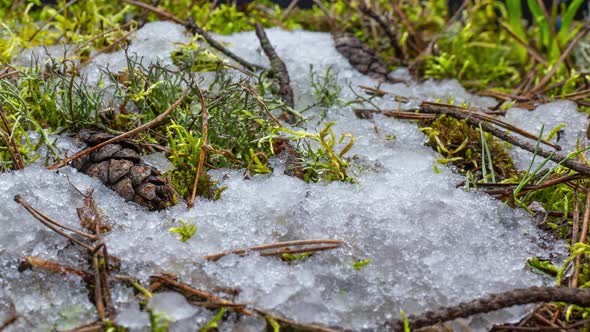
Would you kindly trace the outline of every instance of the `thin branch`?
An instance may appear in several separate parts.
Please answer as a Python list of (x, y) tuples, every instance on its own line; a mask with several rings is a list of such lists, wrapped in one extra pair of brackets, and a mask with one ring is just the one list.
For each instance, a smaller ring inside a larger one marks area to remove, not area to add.
[[(269, 40), (264, 29), (260, 23), (256, 23), (255, 27), (256, 29), (256, 34), (260, 42), (261, 47), (269, 60), (270, 61), (271, 71), (274, 77), (278, 78), (279, 90), (279, 95), (288, 107), (292, 109), (294, 108), (294, 96), (293, 91), (290, 85), (290, 77), (286, 66), (282, 59), (278, 55)], [(292, 113), (285, 111), (282, 115), (288, 123), (294, 123), (296, 119)]]
[(14, 168), (17, 170), (22, 170), (25, 166), (25, 162), (23, 157), (12, 135), (12, 129), (8, 120), (1, 105), (0, 108), (0, 118), (6, 130), (5, 132), (0, 125), (0, 134), (5, 142), (12, 160), (13, 160)]
[[(501, 293), (489, 295), (469, 302), (462, 303), (456, 306), (445, 307), (426, 312), (419, 315), (408, 316), (408, 322), (411, 329), (417, 329), (435, 324), (460, 318), (468, 317), (476, 314), (485, 313), (516, 305), (518, 305), (541, 302), (564, 302), (577, 305), (584, 307), (590, 306), (590, 289), (579, 289), (556, 287), (531, 287), (523, 289), (516, 289)], [(404, 330), (404, 320), (393, 320), (385, 323), (398, 332)]]
[(135, 0), (123, 0), (124, 2), (150, 11), (161, 17), (182, 25), (194, 34), (201, 35), (207, 42), (211, 46), (226, 55), (250, 71), (265, 69), (260, 66), (248, 62), (227, 49), (221, 44), (214, 39), (205, 31), (198, 26), (190, 17), (188, 21), (181, 20), (172, 14), (160, 8)]
[(30, 256), (26, 256), (22, 258), (19, 266), (19, 270), (26, 270), (32, 268), (36, 268), (59, 274), (75, 275), (83, 279), (84, 282), (89, 285), (95, 285), (94, 276), (85, 271), (69, 267), (64, 266), (59, 263), (46, 260), (38, 257)]
[[(487, 122), (489, 117), (480, 112), (474, 112), (461, 107), (446, 104), (429, 102), (423, 102), (416, 108), (422, 112), (438, 114), (447, 114), (457, 118), (462, 119), (473, 126), (477, 126), (481, 124), (483, 130), (490, 133), (496, 137), (523, 149), (536, 154), (544, 158), (548, 158), (556, 163), (560, 163), (564, 166), (583, 174), (590, 175), (590, 166), (589, 166), (570, 157), (541, 147), (537, 148), (536, 144), (524, 141), (511, 135), (507, 132), (493, 126)], [(401, 112), (393, 110), (391, 111), (369, 110), (372, 112), (382, 113), (388, 116), (395, 117), (399, 114), (408, 113), (406, 110)], [(523, 130), (519, 130), (518, 133), (526, 137)], [(544, 143), (548, 145), (554, 145), (553, 143), (545, 141)], [(493, 124), (498, 124), (498, 120), (494, 120)], [(513, 129), (509, 130), (517, 132)], [(528, 136), (533, 135), (529, 133)]]
[(140, 132), (153, 127), (159, 124), (184, 100), (187, 95), (189, 89), (187, 88), (179, 98), (165, 111), (152, 120), (132, 130), (112, 138), (103, 142), (92, 147), (81, 151), (77, 153), (70, 157), (66, 157), (62, 160), (48, 167), (48, 169), (53, 170), (60, 168), (66, 165), (72, 161), (99, 149), (105, 146), (135, 135)]
[(295, 250), (291, 249), (282, 251), (275, 251), (271, 253), (261, 253), (262, 256), (266, 256), (279, 255), (285, 253), (294, 253), (316, 251), (326, 250), (338, 248), (344, 244), (344, 241), (340, 240), (324, 239), (319, 240), (303, 240), (283, 242), (255, 246), (208, 255), (202, 258), (206, 260), (215, 261), (223, 257), (231, 254), (242, 255), (252, 251), (262, 251), (279, 248), (289, 248), (294, 246), (323, 245), (320, 247), (304, 248)]
[(388, 37), (391, 46), (394, 50), (396, 55), (401, 59), (402, 63), (406, 63), (407, 59), (407, 55), (406, 55), (398, 41), (398, 38), (395, 33), (392, 29), (392, 22), (386, 22), (383, 17), (374, 12), (372, 9), (366, 6), (364, 2), (360, 2), (359, 7), (360, 11), (371, 18), (378, 24)]
[[(581, 243), (586, 243), (586, 240), (589, 227), (590, 215), (590, 190), (586, 190), (586, 200), (584, 213), (583, 218), (582, 229), (580, 233), (580, 238), (578, 242)], [(573, 277), (574, 281), (573, 281), (576, 285), (579, 279), (581, 261), (582, 256), (577, 256), (575, 260), (575, 268)]]
[(14, 303), (11, 302), (10, 304), (8, 317), (1, 323), (0, 324), (0, 331), (2, 331), (9, 326), (17, 321), (20, 316), (17, 314), (16, 309)]
[(197, 289), (190, 285), (177, 280), (175, 275), (161, 274), (150, 276), (150, 291), (154, 291), (163, 286), (177, 290), (189, 299), (193, 296), (196, 296), (205, 300), (210, 303), (223, 304), (228, 304), (231, 309), (248, 316), (255, 316), (255, 313), (245, 308), (245, 305), (240, 305), (203, 290)]
[[(34, 217), (50, 229), (75, 243), (83, 247), (89, 251), (92, 252), (96, 249), (72, 237), (71, 235), (67, 234), (55, 226), (55, 223), (50, 219), (49, 219), (38, 211), (30, 206), (23, 198), (18, 195), (14, 196), (14, 200), (22, 206)], [(82, 232), (76, 231), (76, 233), (84, 233)]]
[(205, 147), (207, 146), (208, 142), (208, 115), (207, 108), (203, 94), (197, 82), (194, 81), (195, 88), (197, 92), (200, 102), (201, 106), (202, 122), (202, 140), (200, 148), (199, 161), (195, 176), (194, 182), (191, 194), (187, 203), (188, 210), (193, 207), (198, 188), (198, 184), (202, 173), (207, 151)]

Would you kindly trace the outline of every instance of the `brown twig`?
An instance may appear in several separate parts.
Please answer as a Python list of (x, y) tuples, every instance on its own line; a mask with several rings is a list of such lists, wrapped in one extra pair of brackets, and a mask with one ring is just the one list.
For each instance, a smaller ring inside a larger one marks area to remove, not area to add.
[[(590, 305), (590, 289), (579, 289), (556, 287), (532, 287), (523, 289), (516, 289), (502, 293), (494, 294), (475, 300), (468, 302), (462, 303), (456, 306), (440, 308), (417, 315), (409, 316), (408, 321), (411, 329), (416, 329), (455, 319), (493, 311), (512, 306), (540, 302), (565, 302), (585, 307)], [(397, 331), (403, 331), (404, 324), (403, 320), (394, 320), (385, 323)]]
[(32, 268), (36, 268), (48, 271), (53, 273), (62, 274), (75, 275), (81, 277), (84, 282), (89, 285), (94, 285), (95, 283), (94, 276), (85, 271), (69, 267), (64, 266), (59, 263), (46, 260), (38, 257), (30, 256), (26, 256), (22, 258), (19, 267), (19, 271), (26, 270)]
[(11, 76), (16, 75), (20, 73), (22, 73), (18, 70), (12, 70), (14, 71), (10, 71), (0, 74), (0, 80), (7, 78)]
[(25, 162), (23, 157), (12, 135), (12, 132), (9, 121), (4, 112), (2, 106), (0, 106), (0, 118), (6, 130), (4, 130), (0, 125), (0, 134), (6, 145), (16, 170), (22, 170), (25, 166)]
[[(527, 194), (528, 192), (540, 190), (546, 188), (560, 184), (584, 178), (587, 178), (587, 176), (580, 174), (575, 174), (571, 175), (566, 175), (553, 179), (545, 181), (537, 185), (527, 185), (523, 187), (517, 196), (519, 197)], [(513, 192), (513, 190), (517, 188), (520, 184), (495, 184), (491, 183), (489, 184), (478, 184), (478, 187), (488, 194), (502, 194), (506, 195)]]
[[(590, 190), (586, 190), (586, 199), (583, 218), (582, 227), (580, 234), (579, 243), (586, 243), (586, 240), (589, 227), (590, 215)], [(581, 256), (577, 256), (575, 260), (574, 266), (573, 283), (577, 284), (579, 277), (580, 272)]]
[[(261, 47), (266, 55), (270, 62), (271, 72), (278, 80), (279, 88), (279, 96), (289, 108), (294, 109), (294, 96), (293, 91), (290, 85), (290, 77), (286, 66), (282, 59), (278, 55), (269, 40), (264, 29), (260, 23), (256, 23), (255, 27), (256, 29), (256, 34), (260, 42)], [(287, 110), (280, 115), (289, 123), (294, 123), (296, 119), (295, 119), (294, 115)]]
[(211, 37), (208, 33), (199, 27), (190, 17), (188, 21), (182, 20), (170, 13), (162, 9), (142, 2), (137, 0), (123, 0), (124, 2), (150, 11), (161, 17), (182, 25), (186, 27), (190, 31), (195, 34), (201, 35), (207, 42), (211, 46), (226, 55), (250, 71), (265, 69), (257, 65), (250, 63), (224, 47), (224, 46)]
[[(481, 126), (484, 131), (488, 132), (496, 137), (537, 155), (551, 160), (564, 166), (583, 174), (590, 175), (590, 166), (562, 154), (539, 147), (535, 144), (524, 141), (511, 135), (507, 132), (493, 126), (486, 122), (490, 117), (480, 112), (475, 112), (459, 106), (424, 101), (416, 108), (422, 112), (438, 114), (447, 114), (466, 121), (473, 126)], [(404, 112), (395, 111), (371, 110), (371, 112), (383, 113), (389, 116), (395, 116), (400, 113)], [(535, 136), (531, 134), (523, 135), (524, 131), (519, 129), (515, 130), (513, 126), (505, 126), (510, 130), (518, 133), (526, 137)], [(540, 141), (551, 146), (555, 146), (553, 143), (542, 140)], [(493, 124), (499, 124), (498, 120), (493, 120)]]
[(284, 326), (289, 327), (289, 328), (285, 330), (289, 331), (291, 330), (296, 331), (323, 332), (337, 332), (343, 329), (336, 329), (320, 325), (314, 324), (305, 324), (271, 313), (268, 311), (255, 308), (255, 312), (267, 319), (269, 318), (275, 321)]
[(198, 188), (198, 184), (202, 173), (207, 151), (205, 147), (207, 146), (208, 142), (208, 115), (207, 108), (203, 94), (197, 82), (194, 80), (195, 89), (197, 92), (200, 102), (201, 106), (202, 124), (202, 140), (200, 148), (199, 161), (197, 169), (191, 194), (187, 202), (188, 209), (193, 207)]
[(237, 304), (206, 291), (198, 289), (188, 284), (178, 281), (174, 275), (166, 274), (156, 275), (150, 276), (150, 291), (154, 291), (163, 286), (177, 290), (190, 300), (194, 296), (204, 300), (209, 303), (222, 304), (220, 305), (227, 304), (230, 309), (248, 316), (255, 316), (255, 313), (245, 308), (245, 305)]
[(112, 138), (96, 145), (92, 147), (81, 151), (77, 153), (70, 157), (66, 157), (60, 161), (48, 167), (48, 169), (53, 170), (60, 168), (66, 165), (72, 161), (99, 149), (105, 146), (135, 135), (140, 132), (153, 127), (159, 124), (184, 100), (187, 95), (189, 89), (187, 88), (179, 98), (165, 111), (152, 120), (134, 129)]
[(17, 321), (19, 317), (18, 313), (17, 315), (15, 304), (11, 302), (9, 308), (9, 314), (7, 318), (1, 323), (0, 324), (0, 331), (2, 331), (9, 326)]
[(284, 250), (282, 251), (274, 251), (270, 253), (261, 253), (262, 256), (267, 256), (280, 255), (284, 253), (293, 253), (317, 251), (333, 249), (337, 248), (344, 244), (344, 241), (340, 240), (323, 239), (321, 240), (303, 240), (282, 242), (271, 244), (267, 244), (250, 247), (208, 255), (202, 258), (206, 260), (215, 261), (223, 257), (231, 254), (242, 255), (252, 251), (265, 251), (270, 249), (285, 248), (296, 246), (321, 245), (317, 247)]
[(22, 206), (34, 217), (50, 229), (77, 244), (81, 246), (91, 252), (92, 252), (96, 249), (74, 238), (70, 235), (64, 232), (56, 227), (61, 227), (73, 231), (78, 234), (85, 236), (89, 238), (95, 238), (92, 235), (71, 229), (64, 226), (56, 222), (50, 218), (41, 213), (32, 207), (18, 195), (14, 196), (14, 200)]
[(590, 319), (584, 319), (566, 326), (560, 327), (526, 327), (506, 325), (494, 325), (492, 331), (507, 330), (511, 331), (534, 332), (544, 332), (570, 330), (575, 329), (581, 327), (590, 323)]
[(360, 11), (371, 18), (378, 24), (388, 37), (391, 46), (394, 50), (396, 55), (401, 59), (402, 63), (406, 63), (407, 59), (407, 55), (406, 55), (398, 41), (398, 37), (392, 29), (392, 22), (386, 22), (381, 16), (376, 13), (363, 2), (360, 2), (359, 7)]

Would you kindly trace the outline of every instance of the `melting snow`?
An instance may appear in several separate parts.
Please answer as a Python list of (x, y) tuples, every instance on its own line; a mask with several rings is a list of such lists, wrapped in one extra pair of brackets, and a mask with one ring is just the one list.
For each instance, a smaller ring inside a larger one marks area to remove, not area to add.
[[(78, 224), (75, 208), (82, 205), (82, 198), (67, 180), (80, 189), (94, 188), (96, 202), (113, 229), (106, 239), (110, 253), (122, 259), (122, 272), (140, 278), (144, 283), (150, 274), (164, 271), (178, 274), (183, 281), (208, 290), (216, 286), (240, 288), (241, 292), (236, 301), (275, 311), (287, 317), (305, 322), (340, 326), (353, 329), (374, 328), (386, 319), (398, 317), (400, 308), (411, 315), (441, 305), (451, 305), (490, 293), (542, 283), (542, 279), (523, 268), (528, 257), (549, 252), (540, 248), (541, 236), (525, 212), (513, 209), (483, 194), (467, 193), (455, 187), (463, 178), (440, 166), (440, 175), (432, 169), (438, 154), (423, 145), (425, 137), (413, 123), (377, 116), (370, 121), (356, 119), (351, 109), (334, 107), (328, 112), (326, 120), (338, 122), (334, 129), (340, 133), (349, 132), (361, 137), (350, 152), (378, 171), (364, 171), (358, 175), (359, 185), (341, 183), (309, 184), (283, 174), (281, 162), (275, 161), (274, 174), (244, 179), (241, 171), (219, 170), (210, 173), (227, 188), (219, 201), (198, 200), (195, 207), (188, 212), (183, 204), (161, 212), (148, 212), (123, 200), (96, 180), (67, 167), (55, 173), (38, 166), (0, 175), (0, 226), (0, 312), (7, 312), (9, 302), (14, 302), (19, 313), (25, 317), (6, 330), (68, 328), (94, 320), (95, 312), (81, 280), (34, 270), (17, 272), (19, 256), (32, 255), (74, 266), (85, 266), (79, 250), (38, 222), (12, 200), (17, 193), (44, 213), (74, 227)], [(313, 101), (308, 67), (312, 64), (321, 73), (331, 65), (343, 87), (341, 97), (347, 101), (356, 98), (346, 84), (376, 86), (376, 82), (356, 72), (334, 48), (329, 34), (268, 29), (269, 38), (288, 66), (299, 110)], [(333, 251), (323, 252), (291, 265), (276, 259), (252, 254), (246, 257), (228, 256), (216, 262), (204, 262), (199, 256), (235, 248), (280, 241), (331, 237), (346, 241), (346, 246)], [(181, 27), (168, 23), (150, 23), (140, 30), (130, 48), (149, 61), (161, 56), (166, 58), (177, 41), (185, 40)], [(433, 100), (454, 97), (457, 102), (466, 101), (476, 105), (494, 105), (493, 100), (470, 95), (456, 81), (428, 82), (418, 84), (384, 84), (382, 88), (401, 95)], [(173, 331), (193, 330), (213, 317), (214, 313), (190, 305), (176, 294), (162, 293), (149, 302), (152, 309), (164, 312), (177, 322), (171, 325)], [(147, 315), (141, 314), (129, 288), (116, 287), (113, 294), (121, 323), (136, 330), (148, 329)], [(220, 38), (233, 50), (250, 61), (267, 65), (254, 33), (246, 32)], [(167, 229), (178, 225), (180, 219), (197, 224), (198, 233), (186, 243), (179, 242)], [(237, 322), (222, 323), (220, 328), (229, 330), (245, 327), (260, 331), (265, 324), (245, 318)], [(123, 52), (99, 55), (96, 65), (124, 63)], [(311, 118), (307, 125), (308, 131), (321, 126), (318, 109), (305, 114)], [(471, 319), (471, 328), (482, 329), (489, 325), (490, 316)], [(358, 259), (372, 259), (371, 263), (357, 271), (351, 265)], [(494, 314), (497, 322), (515, 318), (511, 311)], [(398, 107), (392, 99), (374, 100), (385, 108)]]

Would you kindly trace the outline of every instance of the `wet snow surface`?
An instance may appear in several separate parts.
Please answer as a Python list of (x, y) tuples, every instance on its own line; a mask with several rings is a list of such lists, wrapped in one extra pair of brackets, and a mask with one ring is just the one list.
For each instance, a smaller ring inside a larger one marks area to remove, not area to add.
[[(357, 119), (350, 108), (333, 107), (325, 120), (338, 122), (334, 128), (339, 133), (351, 132), (360, 138), (349, 155), (358, 155), (368, 169), (358, 175), (359, 185), (341, 183), (309, 184), (282, 174), (282, 165), (274, 160), (274, 174), (244, 179), (241, 171), (217, 170), (210, 173), (228, 188), (219, 201), (198, 200), (195, 208), (188, 212), (183, 204), (161, 212), (148, 212), (124, 200), (95, 180), (68, 167), (54, 173), (34, 165), (22, 171), (0, 175), (0, 321), (6, 316), (11, 301), (23, 317), (7, 331), (66, 329), (95, 320), (95, 311), (82, 281), (78, 277), (57, 275), (37, 270), (17, 271), (19, 257), (31, 255), (73, 266), (86, 266), (81, 251), (66, 240), (44, 227), (12, 200), (17, 193), (44, 213), (74, 227), (78, 226), (75, 208), (83, 205), (83, 199), (67, 181), (82, 189), (94, 188), (96, 203), (113, 229), (106, 239), (110, 253), (122, 259), (122, 273), (138, 277), (145, 285), (150, 274), (165, 272), (178, 274), (182, 280), (204, 290), (219, 286), (242, 289), (236, 301), (267, 309), (295, 320), (358, 329), (376, 329), (385, 319), (398, 317), (400, 308), (411, 315), (441, 305), (451, 305), (490, 293), (542, 283), (541, 277), (525, 270), (525, 259), (534, 255), (547, 255), (556, 248), (544, 242), (526, 212), (513, 209), (483, 194), (467, 193), (456, 186), (463, 178), (440, 164), (440, 175), (432, 169), (438, 154), (423, 145), (425, 137), (413, 123), (377, 116), (371, 121)], [(341, 97), (347, 101), (356, 97), (345, 84), (376, 86), (375, 82), (352, 69), (344, 58), (336, 52), (329, 34), (270, 29), (267, 34), (290, 71), (298, 110), (313, 101), (308, 69), (311, 63), (320, 73), (331, 65), (343, 87)], [(204, 262), (199, 256), (241, 247), (281, 241), (315, 238), (341, 239), (347, 242), (345, 246), (290, 265), (279, 260), (252, 254), (246, 257), (228, 256), (216, 262)], [(192, 306), (178, 294), (162, 293), (149, 300), (148, 307), (171, 318), (171, 331), (193, 331), (213, 317), (215, 312)], [(476, 105), (494, 105), (494, 100), (469, 95), (456, 81), (428, 82), (418, 84), (384, 85), (380, 87), (401, 95), (433, 100), (455, 97), (456, 102), (466, 101)], [(139, 56), (167, 56), (176, 42), (187, 42), (179, 27), (168, 23), (152, 23), (143, 28), (132, 47)], [(133, 290), (117, 285), (112, 291), (120, 324), (139, 331), (148, 329), (149, 318), (133, 298)], [(267, 65), (254, 33), (248, 32), (218, 38), (229, 43), (231, 49), (250, 61)], [(168, 229), (177, 225), (180, 219), (197, 224), (198, 233), (186, 243), (179, 242)], [(262, 330), (265, 323), (247, 318), (220, 324), (222, 330)], [(100, 64), (121, 64), (122, 52), (97, 58)], [(307, 129), (312, 130), (321, 125), (319, 110), (311, 110)], [(491, 317), (470, 319), (472, 328), (485, 329)], [(515, 318), (516, 311), (494, 313), (496, 323)], [(353, 268), (352, 262), (371, 258), (371, 263), (358, 271)], [(385, 108), (398, 107), (390, 98), (374, 101)], [(152, 38), (161, 38), (164, 31), (167, 43), (149, 42)], [(90, 66), (86, 73), (90, 75), (97, 68)]]

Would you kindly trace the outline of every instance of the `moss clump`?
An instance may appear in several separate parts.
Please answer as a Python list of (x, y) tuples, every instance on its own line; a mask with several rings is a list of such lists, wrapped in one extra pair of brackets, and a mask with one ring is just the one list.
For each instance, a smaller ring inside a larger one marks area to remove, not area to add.
[[(442, 163), (451, 163), (457, 167), (458, 171), (464, 174), (469, 172), (477, 178), (475, 179), (481, 179), (483, 174), (481, 165), (482, 155), (482, 145), (481, 134), (479, 130), (472, 127), (465, 121), (443, 115), (431, 121), (421, 123), (421, 130), (427, 134), (428, 138), (427, 146), (428, 145), (436, 149), (442, 156), (438, 161)], [(491, 154), (493, 168), (496, 175), (496, 180), (499, 181), (514, 177), (516, 173), (512, 160), (506, 150), (504, 145), (490, 135), (485, 133), (485, 138)]]

